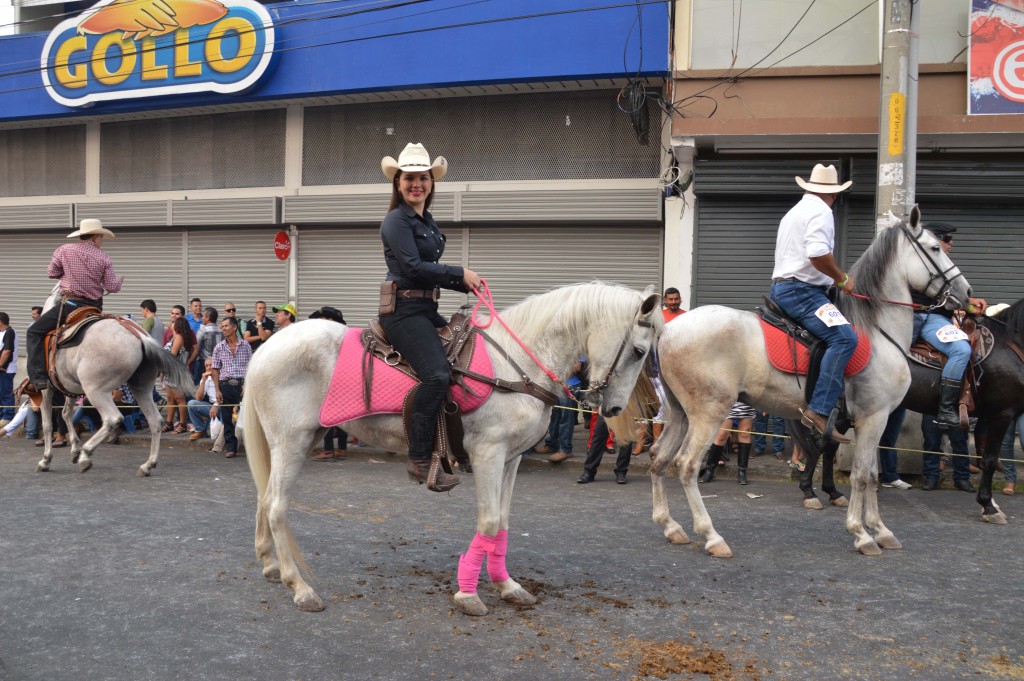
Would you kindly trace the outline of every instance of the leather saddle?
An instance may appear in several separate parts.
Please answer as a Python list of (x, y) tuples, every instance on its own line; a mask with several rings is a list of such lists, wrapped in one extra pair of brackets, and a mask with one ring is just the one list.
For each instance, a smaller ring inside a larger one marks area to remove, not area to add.
[[(810, 402), (820, 371), (820, 365), (827, 345), (797, 321), (791, 317), (773, 300), (767, 296), (763, 296), (764, 306), (756, 306), (756, 313), (764, 322), (781, 330), (793, 341), (808, 349), (809, 357), (807, 375), (804, 390), (806, 402)], [(845, 405), (845, 400), (841, 398), (841, 403)]]
[[(416, 378), (415, 371), (389, 341), (378, 316), (359, 334), (364, 349), (363, 372), (363, 395), (365, 406), (370, 406), (373, 369), (372, 357), (376, 357), (410, 377)], [(475, 347), (476, 337), (467, 316), (462, 313), (456, 313), (446, 326), (437, 329), (444, 351), (453, 370), (452, 383), (458, 382), (466, 390), (472, 392), (462, 380), (462, 375), (468, 371)], [(463, 443), (463, 431), (461, 413), (454, 401), (450, 389), (439, 415), (434, 450), (440, 454), (442, 468), (448, 473), (453, 473), (447, 455), (452, 454), (462, 468), (468, 467), (469, 459)], [(403, 420), (407, 442), (409, 435), (412, 403), (419, 385), (418, 381), (403, 400)]]

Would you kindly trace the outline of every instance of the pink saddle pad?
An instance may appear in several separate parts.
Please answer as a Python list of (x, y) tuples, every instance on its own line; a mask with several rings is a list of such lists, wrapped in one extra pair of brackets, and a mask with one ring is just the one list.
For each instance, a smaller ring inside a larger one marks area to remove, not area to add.
[[(320, 424), (327, 428), (364, 416), (402, 413), (404, 398), (417, 381), (373, 356), (372, 392), (370, 408), (366, 407), (363, 400), (363, 381), (362, 366), (364, 349), (359, 337), (363, 329), (349, 327), (343, 340), (329, 387), (320, 411)], [(493, 388), (490, 384), (464, 377), (465, 383), (471, 392), (466, 391), (459, 384), (452, 387), (453, 398), (463, 413), (469, 413), (480, 407), (489, 397)], [(490, 359), (482, 343), (475, 343), (469, 369), (475, 373), (493, 377), (493, 368)]]

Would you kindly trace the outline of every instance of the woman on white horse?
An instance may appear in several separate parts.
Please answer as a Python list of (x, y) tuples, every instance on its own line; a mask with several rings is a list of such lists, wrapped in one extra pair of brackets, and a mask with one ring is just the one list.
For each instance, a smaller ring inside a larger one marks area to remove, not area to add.
[(120, 291), (124, 278), (115, 274), (111, 258), (101, 250), (103, 237), (116, 238), (113, 232), (103, 227), (99, 219), (83, 219), (78, 230), (69, 234), (68, 238), (79, 237), (80, 242), (59, 246), (54, 253), (48, 268), (48, 278), (59, 279), (62, 303), (46, 311), (28, 328), (27, 367), (29, 382), (23, 389), (27, 392), (40, 392), (48, 386), (48, 378), (46, 372), (43, 342), (47, 333), (57, 328), (72, 311), (83, 306), (92, 306), (102, 309), (104, 292), (115, 293)]
[[(392, 196), (388, 213), (381, 227), (381, 234), (388, 273), (383, 291), (392, 297), (386, 306), (382, 295), (380, 321), (391, 342), (412, 367), (421, 383), (413, 400), (409, 428), (409, 461), (407, 469), (410, 478), (422, 484), (426, 482), (431, 462), (438, 415), (450, 383), (450, 367), (435, 329), (447, 325), (438, 312), (439, 288), (466, 292), (477, 289), (481, 283), (480, 277), (471, 269), (439, 263), (445, 247), (445, 237), (428, 211), (434, 195), (434, 183), (446, 174), (447, 162), (442, 156), (432, 161), (422, 144), (408, 143), (396, 162), (390, 155), (381, 160), (382, 172), (392, 183)], [(459, 477), (440, 471), (434, 491), (449, 491), (459, 483)]]

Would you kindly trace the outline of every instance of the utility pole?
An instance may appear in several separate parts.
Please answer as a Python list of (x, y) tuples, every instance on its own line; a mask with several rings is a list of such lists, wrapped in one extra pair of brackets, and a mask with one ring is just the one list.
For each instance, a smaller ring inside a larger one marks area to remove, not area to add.
[(881, 87), (877, 157), (876, 214), (876, 233), (890, 225), (890, 212), (900, 219), (906, 219), (915, 200), (917, 132), (917, 87), (918, 75), (916, 26), (919, 20), (921, 2), (915, 4), (910, 0), (884, 0), (882, 44)]

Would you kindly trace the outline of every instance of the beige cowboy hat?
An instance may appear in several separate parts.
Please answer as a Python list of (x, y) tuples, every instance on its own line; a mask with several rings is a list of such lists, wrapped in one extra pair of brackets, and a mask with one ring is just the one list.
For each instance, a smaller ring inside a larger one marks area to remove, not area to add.
[(986, 316), (993, 317), (999, 314), (1010, 307), (1010, 305), (1005, 303), (998, 303), (1000, 304), (991, 305), (986, 308), (985, 313)]
[(108, 237), (112, 239), (116, 238), (115, 234), (102, 226), (102, 222), (98, 219), (83, 219), (80, 223), (79, 229), (69, 234), (67, 238), (73, 238), (81, 236), (96, 235), (100, 235)]
[(795, 177), (795, 181), (800, 187), (809, 192), (829, 194), (834, 193), (839, 193), (846, 190), (852, 185), (852, 181), (848, 181), (840, 185), (838, 182), (838, 173), (834, 165), (825, 166), (822, 164), (816, 164), (813, 169), (808, 182), (799, 177)]
[(421, 143), (408, 143), (396, 160), (388, 155), (381, 160), (381, 170), (388, 180), (393, 180), (398, 170), (410, 172), (421, 172), (430, 171), (434, 180), (441, 180), (447, 171), (448, 164), (445, 158), (440, 156), (431, 161), (429, 154)]

